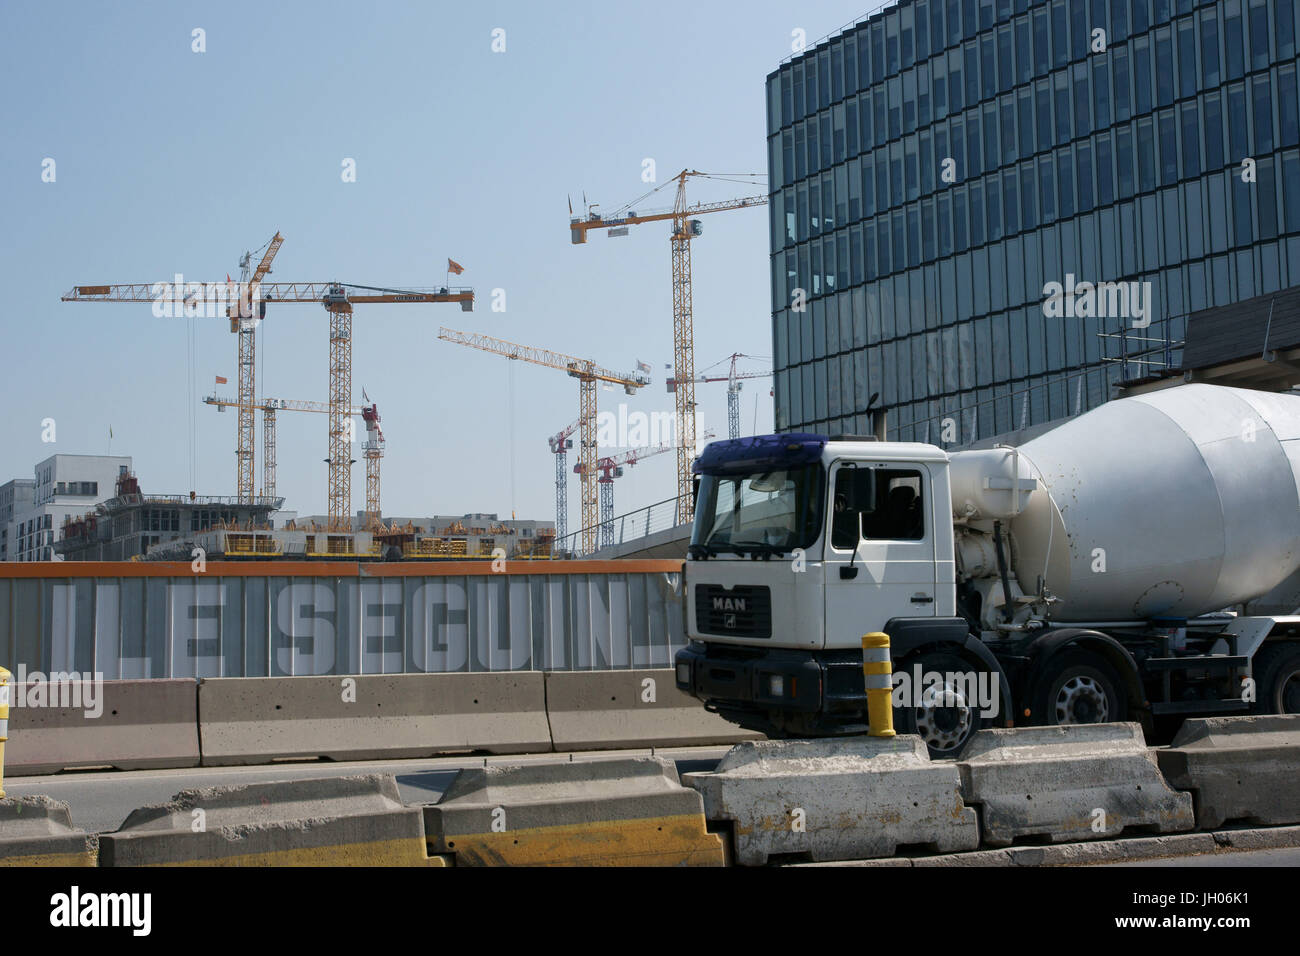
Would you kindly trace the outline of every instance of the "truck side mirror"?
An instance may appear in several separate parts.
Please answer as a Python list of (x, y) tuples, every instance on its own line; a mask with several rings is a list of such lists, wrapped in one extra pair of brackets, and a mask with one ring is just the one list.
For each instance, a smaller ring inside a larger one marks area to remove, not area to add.
[(863, 530), (865, 515), (865, 511), (858, 511), (857, 515), (858, 519), (858, 541), (854, 543), (853, 555), (851, 556), (849, 565), (840, 567), (839, 572), (842, 580), (852, 580), (856, 578), (858, 574), (858, 568), (853, 565), (856, 558), (857, 548), (861, 541), (865, 536)]

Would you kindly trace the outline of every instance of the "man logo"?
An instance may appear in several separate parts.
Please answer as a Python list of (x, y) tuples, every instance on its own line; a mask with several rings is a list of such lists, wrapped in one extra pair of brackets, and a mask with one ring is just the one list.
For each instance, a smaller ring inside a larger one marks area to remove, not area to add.
[(746, 603), (746, 599), (740, 598), (713, 598), (713, 609), (723, 611), (736, 611), (743, 612), (747, 610)]
[(729, 613), (724, 616), (724, 626), (729, 629), (735, 629), (736, 625), (736, 615), (733, 613)]

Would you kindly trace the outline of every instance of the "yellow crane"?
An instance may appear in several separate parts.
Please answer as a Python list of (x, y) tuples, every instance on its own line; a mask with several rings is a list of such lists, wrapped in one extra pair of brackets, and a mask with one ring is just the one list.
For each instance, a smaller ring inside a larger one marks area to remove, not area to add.
[(599, 517), (596, 427), (597, 406), (596, 382), (605, 382), (623, 386), (628, 396), (649, 383), (649, 376), (639, 370), (628, 375), (619, 374), (600, 367), (590, 360), (577, 358), (554, 351), (515, 344), (481, 334), (442, 328), (439, 333), (440, 339), (507, 357), (561, 370), (579, 380), (579, 421), (580, 449), (578, 470), (581, 477), (582, 549), (584, 555), (595, 551)]
[[(237, 442), (237, 495), (241, 501), (252, 501), (254, 481), (254, 397), (256, 393), (255, 372), (256, 328), (264, 310), (249, 308), (245, 310), (238, 301), (227, 307), (231, 332), (238, 335), (237, 363), (238, 397)], [(255, 290), (271, 271), (271, 265), (284, 240), (278, 230), (268, 244), (262, 259), (250, 274), (251, 253), (246, 252), (240, 262), (241, 275), (240, 282), (243, 289)], [(255, 305), (256, 291), (245, 298), (250, 306)]]
[[(626, 235), (628, 226), (660, 221), (671, 221), (674, 343), (674, 378), (678, 384), (675, 394), (677, 461), (677, 520), (679, 524), (691, 521), (693, 506), (691, 465), (695, 452), (695, 388), (691, 254), (690, 241), (701, 234), (700, 222), (692, 217), (709, 213), (766, 205), (769, 196), (760, 195), (708, 203), (686, 204), (687, 179), (698, 177), (760, 185), (761, 174), (708, 174), (693, 170), (684, 170), (668, 181), (605, 217), (594, 204), (588, 204), (584, 218), (573, 217), (570, 203), (570, 231), (572, 244), (584, 244), (590, 231), (608, 228), (610, 237)], [(676, 185), (675, 203), (671, 210), (637, 213), (632, 207), (672, 184)]]
[[(364, 449), (367, 483), (366, 506), (366, 526), (373, 527), (380, 521), (380, 482), (381, 462), (385, 449), (385, 440), (379, 425), (377, 406), (371, 403), (363, 406), (353, 406), (348, 410), (349, 419), (361, 418), (366, 425), (367, 439)], [(295, 411), (329, 414), (331, 408), (327, 403), (271, 398), (266, 398), (252, 405), (263, 413), (263, 496), (276, 497), (276, 480), (277, 411)], [(203, 398), (204, 403), (217, 407), (220, 412), (230, 407), (243, 409), (243, 404), (237, 400), (211, 395)]]
[[(336, 282), (304, 283), (265, 283), (239, 290), (238, 319), (255, 327), (254, 315), (260, 317), (267, 303), (323, 303), (330, 319), (329, 387), (328, 531), (351, 531), (351, 451), (352, 431), (348, 424), (351, 410), (352, 353), (352, 315), (354, 304), (394, 304), (459, 303), (463, 312), (473, 310), (474, 294), (472, 288), (452, 288), (400, 290)], [(97, 302), (159, 302), (162, 297), (174, 296), (178, 304), (224, 302), (233, 283), (185, 283), (184, 289), (177, 291), (166, 282), (110, 285), (79, 285), (60, 298), (64, 301)], [(251, 427), (245, 439), (249, 447), (247, 473), (240, 471), (241, 495), (252, 493)], [(239, 405), (253, 406), (251, 394), (245, 397), (242, 377)], [(251, 390), (251, 359), (248, 369)]]

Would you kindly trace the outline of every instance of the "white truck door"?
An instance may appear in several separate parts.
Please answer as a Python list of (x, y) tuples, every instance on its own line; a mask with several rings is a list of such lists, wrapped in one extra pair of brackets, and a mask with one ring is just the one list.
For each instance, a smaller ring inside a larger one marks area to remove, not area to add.
[(938, 612), (931, 476), (925, 464), (906, 462), (840, 462), (832, 468), (828, 537), (824, 554), (827, 648), (860, 647), (863, 634), (881, 630), (891, 618), (934, 617)]

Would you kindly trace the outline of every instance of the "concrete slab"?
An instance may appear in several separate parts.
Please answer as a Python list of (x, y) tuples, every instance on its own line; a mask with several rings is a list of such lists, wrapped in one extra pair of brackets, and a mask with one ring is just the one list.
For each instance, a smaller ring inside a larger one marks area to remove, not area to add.
[(563, 865), (598, 866), (722, 866), (725, 862), (723, 840), (707, 830), (700, 794), (681, 785), (672, 762), (658, 757), (636, 757), (601, 761), (488, 767), (463, 770), (437, 804), (424, 808), (430, 854), (454, 855), (456, 866)]
[(317, 677), (204, 679), (199, 688), (199, 724), (203, 766), (267, 763), (275, 759), (325, 757), (336, 760), (358, 760), (415, 758), (474, 751), (503, 754), (551, 751), (545, 707), (544, 676), (540, 673), (378, 675)]
[(981, 730), (971, 740), (957, 760), (964, 800), (979, 808), (982, 839), (987, 846), (1001, 847), (1026, 838), (1045, 839), (1053, 843), (1116, 837), (1127, 827), (1143, 827), (1159, 833), (1187, 831), (1195, 827), (1190, 796), (1171, 789), (1158, 770), (1155, 758), (1146, 746), (1140, 725), (1133, 723), (1102, 724)]
[(1173, 787), (1193, 793), (1198, 829), (1214, 829), (1231, 820), (1257, 825), (1300, 824), (1300, 788), (1295, 784), (1300, 777), (1300, 715), (1263, 715), (1187, 719), (1169, 747), (1155, 752), (1160, 768)]
[(758, 738), (762, 735), (747, 731), (715, 714), (707, 713), (701, 701), (677, 689), (673, 669), (546, 673), (546, 710), (556, 751), (645, 746), (676, 746), (735, 742)]
[(383, 775), (350, 777), (184, 790), (166, 803), (133, 811), (119, 830), (100, 836), (100, 862), (102, 866), (188, 865), (193, 866), (406, 866), (442, 865), (426, 855), (421, 810), (402, 805), (394, 777)]
[(26, 796), (0, 799), (0, 866), (48, 866), (93, 867), (97, 865), (97, 835), (73, 828), (68, 805), (45, 796)]
[(980, 843), (976, 814), (962, 801), (959, 776), (954, 764), (931, 762), (923, 740), (913, 735), (890, 738), (851, 737), (810, 740), (745, 742), (733, 748), (713, 772), (684, 774), (683, 781), (701, 792), (709, 821), (731, 821), (737, 864), (762, 866), (773, 856), (795, 854), (816, 862), (892, 856), (900, 845), (920, 845), (941, 853), (973, 849)]
[[(194, 767), (199, 765), (197, 683), (192, 679), (161, 679), (153, 680), (104, 681), (97, 685), (81, 682), (11, 684), (12, 699), (25, 705), (11, 707), (5, 773), (13, 777), (95, 767), (111, 767), (122, 770)], [(57, 706), (76, 701), (79, 706)]]

